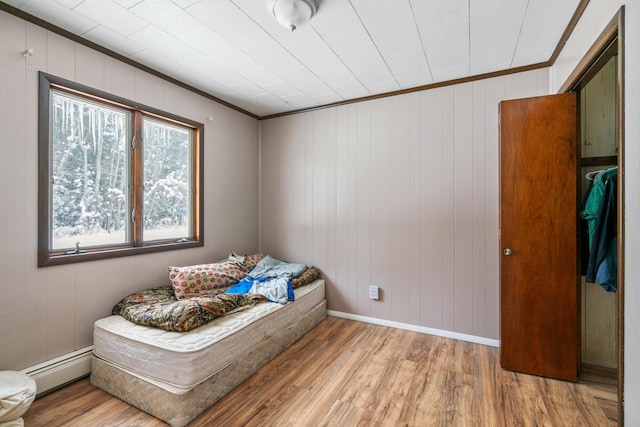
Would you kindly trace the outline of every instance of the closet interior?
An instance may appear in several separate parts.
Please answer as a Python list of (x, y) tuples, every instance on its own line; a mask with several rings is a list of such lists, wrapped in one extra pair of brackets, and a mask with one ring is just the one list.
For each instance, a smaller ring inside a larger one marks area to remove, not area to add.
[[(619, 292), (616, 275), (618, 270), (617, 243), (620, 235), (618, 189), (619, 160), (618, 97), (618, 67), (617, 44), (615, 40), (605, 51), (596, 63), (597, 71), (592, 70), (592, 74), (586, 83), (582, 83), (579, 88), (581, 152), (580, 173), (581, 204), (579, 208), (580, 222), (580, 241), (579, 260), (581, 279), (581, 352), (582, 372), (587, 374), (595, 372), (615, 383), (618, 377)], [(597, 250), (601, 251), (598, 261), (607, 256), (607, 265), (599, 268), (595, 262)], [(607, 227), (614, 236), (603, 237), (603, 229), (595, 225), (599, 220), (602, 227)], [(607, 210), (609, 202), (609, 213), (613, 215), (608, 225), (603, 217)], [(610, 241), (603, 255), (603, 238)], [(606, 188), (608, 193), (602, 193)]]

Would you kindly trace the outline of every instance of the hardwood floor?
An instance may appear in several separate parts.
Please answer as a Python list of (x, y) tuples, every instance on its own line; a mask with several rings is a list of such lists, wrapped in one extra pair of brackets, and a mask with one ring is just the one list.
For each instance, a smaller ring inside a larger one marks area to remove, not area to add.
[(581, 374), (579, 378), (580, 383), (588, 385), (590, 391), (609, 420), (610, 422), (609, 426), (616, 426), (618, 417), (617, 375), (617, 370), (598, 367), (591, 365), (583, 365)]
[[(598, 378), (597, 372), (584, 377), (577, 384), (505, 371), (500, 368), (497, 348), (332, 317), (329, 317), (300, 340), (192, 422), (190, 426), (536, 426), (615, 426), (615, 386)], [(86, 378), (36, 400), (24, 417), (26, 427), (53, 426), (166, 426), (166, 424), (92, 386)]]

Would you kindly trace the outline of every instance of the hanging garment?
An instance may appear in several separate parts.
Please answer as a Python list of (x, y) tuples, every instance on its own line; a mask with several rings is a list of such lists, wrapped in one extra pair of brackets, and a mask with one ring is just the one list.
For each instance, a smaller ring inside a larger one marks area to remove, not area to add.
[[(584, 276), (587, 274), (587, 269), (590, 252), (589, 241), (589, 231), (587, 221), (580, 221), (580, 240), (582, 243), (580, 246), (580, 263), (581, 275)], [(588, 199), (593, 188), (593, 178), (591, 178), (587, 189), (584, 195), (580, 211), (581, 213), (585, 210)]]
[[(592, 283), (599, 283), (606, 291), (615, 292), (617, 288), (617, 168), (602, 174), (603, 189), (597, 212), (593, 221), (593, 227), (590, 227), (590, 254), (587, 268), (586, 281)], [(594, 183), (594, 188), (587, 204), (589, 206), (596, 187)]]
[(584, 208), (580, 213), (581, 217), (585, 219), (587, 222), (589, 234), (589, 249), (592, 250), (593, 246), (593, 239), (596, 220), (602, 204), (602, 200), (604, 195), (605, 185), (608, 179), (613, 175), (617, 175), (618, 171), (617, 167), (601, 172), (595, 176)]

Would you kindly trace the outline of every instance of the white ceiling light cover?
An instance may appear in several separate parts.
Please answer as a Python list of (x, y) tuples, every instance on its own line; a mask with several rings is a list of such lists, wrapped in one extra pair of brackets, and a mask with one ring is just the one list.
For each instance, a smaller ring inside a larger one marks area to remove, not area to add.
[(304, 25), (309, 22), (316, 12), (316, 7), (315, 0), (271, 0), (269, 6), (272, 13), (280, 24), (284, 27), (292, 31), (293, 31), (298, 27)]

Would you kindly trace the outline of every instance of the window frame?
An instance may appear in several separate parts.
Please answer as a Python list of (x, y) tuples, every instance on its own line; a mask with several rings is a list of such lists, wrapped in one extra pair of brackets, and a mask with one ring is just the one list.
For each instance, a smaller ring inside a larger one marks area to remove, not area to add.
[[(200, 123), (120, 97), (65, 79), (51, 75), (41, 71), (39, 75), (38, 126), (38, 267), (58, 265), (165, 251), (200, 247), (204, 246), (204, 155), (204, 125)], [(129, 225), (131, 230), (126, 238), (130, 240), (129, 244), (108, 245), (80, 248), (80, 252), (52, 250), (51, 245), (52, 207), (52, 193), (50, 185), (50, 176), (52, 167), (51, 138), (52, 132), (51, 111), (51, 89), (129, 110), (131, 119), (131, 128), (132, 140), (129, 145), (130, 167), (128, 172), (130, 189), (129, 202), (135, 218)], [(191, 223), (193, 238), (185, 240), (166, 239), (149, 241), (142, 241), (142, 232), (144, 225), (142, 219), (143, 187), (142, 189), (143, 173), (142, 132), (134, 132), (135, 126), (142, 127), (143, 116), (191, 128), (193, 134), (191, 172)]]

